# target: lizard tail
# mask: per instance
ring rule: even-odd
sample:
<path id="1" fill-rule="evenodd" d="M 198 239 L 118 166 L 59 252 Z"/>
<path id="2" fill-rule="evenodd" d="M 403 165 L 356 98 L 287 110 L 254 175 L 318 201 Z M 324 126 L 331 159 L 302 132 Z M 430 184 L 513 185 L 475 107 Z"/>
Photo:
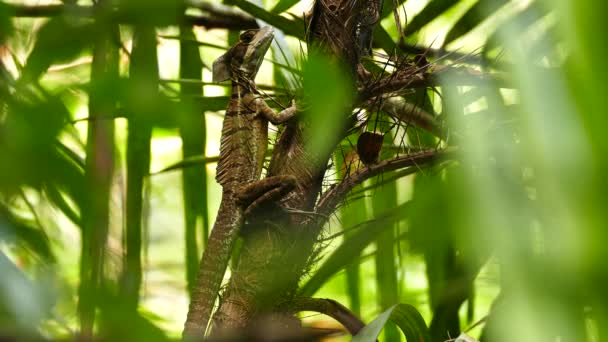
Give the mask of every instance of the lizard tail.
<path id="1" fill-rule="evenodd" d="M 222 199 L 217 218 L 211 233 L 199 267 L 196 285 L 193 290 L 188 313 L 183 333 L 184 340 L 199 340 L 204 337 L 225 272 L 243 219 L 242 209 L 237 207 L 234 195 L 224 193 Z"/>

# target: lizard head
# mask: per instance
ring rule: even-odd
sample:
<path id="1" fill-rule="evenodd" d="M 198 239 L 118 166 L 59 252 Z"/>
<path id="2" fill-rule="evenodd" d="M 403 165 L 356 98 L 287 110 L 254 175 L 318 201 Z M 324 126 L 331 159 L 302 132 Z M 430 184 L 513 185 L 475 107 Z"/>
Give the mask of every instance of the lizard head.
<path id="1" fill-rule="evenodd" d="M 272 41 L 274 35 L 273 30 L 270 26 L 266 26 L 259 29 L 243 31 L 239 38 L 239 42 L 235 45 L 223 55 L 214 61 L 213 66 L 213 82 L 219 82 L 238 77 L 244 77 L 249 80 L 254 79 L 263 61 L 263 59 Z"/>

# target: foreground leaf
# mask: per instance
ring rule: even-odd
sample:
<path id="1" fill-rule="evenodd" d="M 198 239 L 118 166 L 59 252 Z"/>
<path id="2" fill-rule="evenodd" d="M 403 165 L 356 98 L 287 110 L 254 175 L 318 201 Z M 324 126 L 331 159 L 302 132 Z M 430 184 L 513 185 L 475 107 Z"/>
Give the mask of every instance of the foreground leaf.
<path id="1" fill-rule="evenodd" d="M 405 35 L 408 36 L 416 32 L 444 13 L 459 2 L 459 0 L 434 0 L 429 2 L 427 6 L 417 15 L 412 19 L 411 23 L 408 24 L 405 30 Z"/>
<path id="2" fill-rule="evenodd" d="M 454 25 L 447 34 L 443 44 L 444 46 L 469 32 L 490 16 L 496 13 L 500 8 L 508 3 L 508 0 L 480 0 L 467 11 Z"/>
<path id="3" fill-rule="evenodd" d="M 301 40 L 304 40 L 304 23 L 299 21 L 294 21 L 281 16 L 277 14 L 266 11 L 264 8 L 259 7 L 254 4 L 244 0 L 235 0 L 230 2 L 232 3 L 241 9 L 257 19 L 259 19 L 273 26 L 287 34 L 295 37 Z"/>
<path id="4" fill-rule="evenodd" d="M 413 306 L 406 304 L 397 304 L 387 310 L 381 314 L 364 328 L 357 335 L 353 337 L 352 342 L 372 342 L 376 341 L 380 333 L 389 320 L 397 325 L 406 337 L 406 341 L 411 342 L 430 342 L 431 340 L 425 321 L 417 310 Z"/>
<path id="5" fill-rule="evenodd" d="M 22 78 L 29 80 L 33 80 L 37 79 L 54 63 L 71 61 L 79 55 L 85 49 L 90 46 L 91 39 L 95 32 L 92 24 L 81 21 L 68 20 L 66 17 L 61 16 L 52 19 L 39 29 L 37 36 L 37 40 L 25 64 Z"/>

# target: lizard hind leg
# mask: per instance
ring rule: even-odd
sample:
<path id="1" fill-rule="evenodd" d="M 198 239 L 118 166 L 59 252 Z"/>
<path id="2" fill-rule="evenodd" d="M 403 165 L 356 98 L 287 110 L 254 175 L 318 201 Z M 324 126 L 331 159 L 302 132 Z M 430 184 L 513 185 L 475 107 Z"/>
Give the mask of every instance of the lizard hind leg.
<path id="1" fill-rule="evenodd" d="M 278 176 L 272 176 L 246 184 L 240 187 L 237 192 L 237 197 L 239 204 L 245 208 L 244 215 L 248 216 L 262 206 L 276 201 L 282 198 L 294 189 L 296 185 L 296 180 L 294 176 L 288 175 L 282 175 Z"/>

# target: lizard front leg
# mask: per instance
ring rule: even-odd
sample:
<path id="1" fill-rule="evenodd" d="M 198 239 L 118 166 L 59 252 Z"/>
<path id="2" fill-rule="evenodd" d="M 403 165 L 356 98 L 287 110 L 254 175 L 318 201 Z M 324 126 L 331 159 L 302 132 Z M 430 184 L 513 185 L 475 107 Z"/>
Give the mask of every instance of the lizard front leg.
<path id="1" fill-rule="evenodd" d="M 284 123 L 288 120 L 295 116 L 297 108 L 293 100 L 291 106 L 277 113 L 275 110 L 268 106 L 264 99 L 260 98 L 255 98 L 255 105 L 258 113 L 264 117 L 265 119 L 274 124 L 277 125 Z"/>
<path id="2" fill-rule="evenodd" d="M 244 185 L 237 190 L 237 195 L 238 203 L 245 208 L 244 215 L 246 217 L 262 205 L 279 200 L 293 190 L 296 186 L 296 177 L 289 175 L 281 175 L 279 176 L 272 176 Z"/>

